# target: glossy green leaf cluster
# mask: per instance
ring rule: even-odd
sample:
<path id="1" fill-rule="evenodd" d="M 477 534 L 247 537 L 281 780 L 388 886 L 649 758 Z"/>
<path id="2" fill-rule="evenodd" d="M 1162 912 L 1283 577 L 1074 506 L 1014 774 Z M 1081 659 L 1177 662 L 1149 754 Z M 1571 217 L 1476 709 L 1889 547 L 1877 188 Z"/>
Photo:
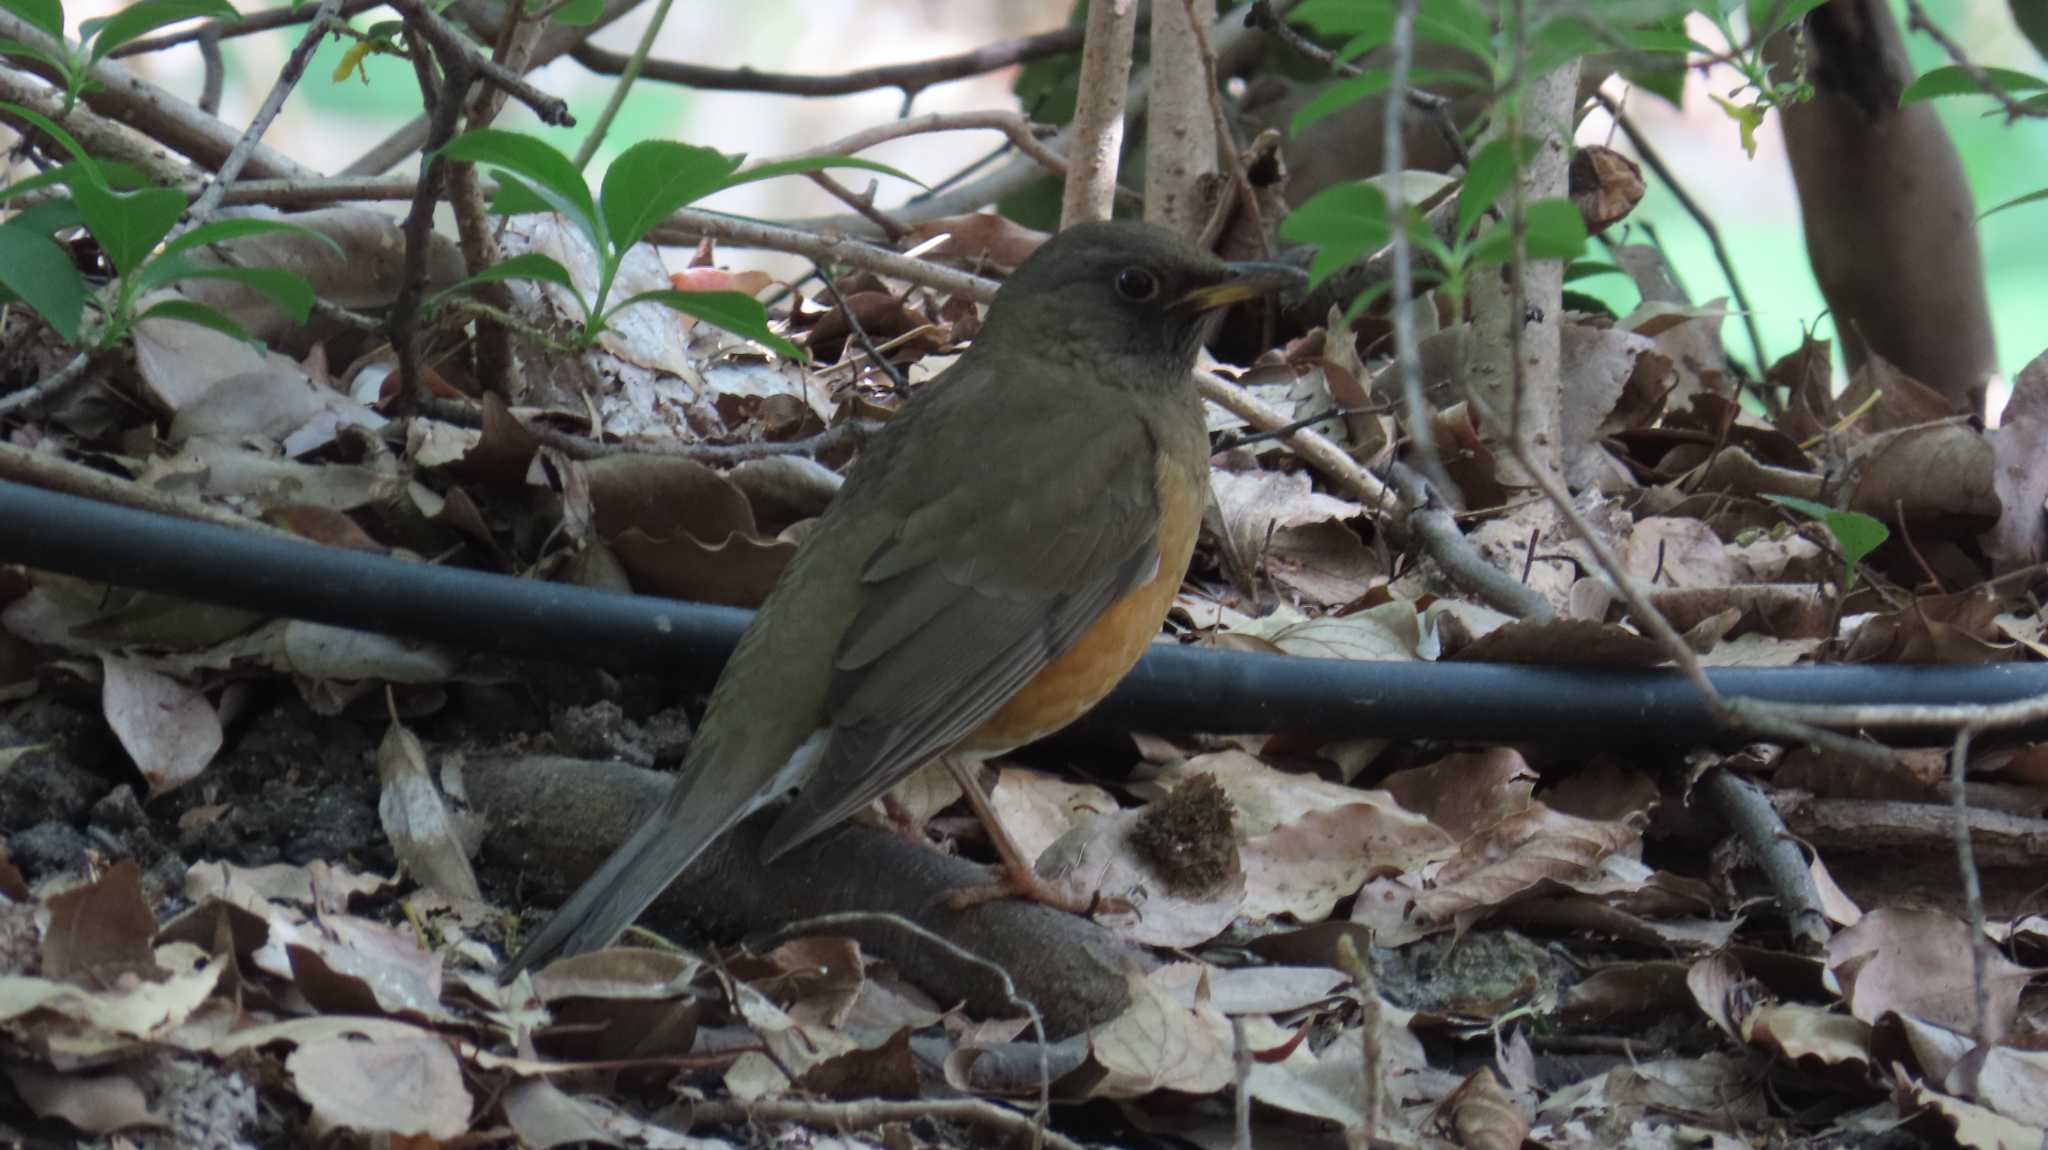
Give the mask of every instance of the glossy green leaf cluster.
<path id="1" fill-rule="evenodd" d="M 805 358 L 801 349 L 769 330 L 765 308 L 751 297 L 737 292 L 650 291 L 612 302 L 613 285 L 626 253 L 675 210 L 719 191 L 768 178 L 836 168 L 860 168 L 910 180 L 908 176 L 886 165 L 846 156 L 812 157 L 741 169 L 743 157 L 671 141 L 651 140 L 635 144 L 611 163 L 595 198 L 577 167 L 559 151 L 536 137 L 487 127 L 458 136 L 439 151 L 440 158 L 490 167 L 499 186 L 491 207 L 502 214 L 554 212 L 573 224 L 598 255 L 599 281 L 591 298 L 585 298 L 568 270 L 551 257 L 532 252 L 502 262 L 448 290 L 454 292 L 482 283 L 519 279 L 540 281 L 564 288 L 576 298 L 586 317 L 577 337 L 579 346 L 592 345 L 619 310 L 644 302 L 659 303 L 769 347 L 790 358 Z"/>
<path id="2" fill-rule="evenodd" d="M 316 301 L 312 289 L 300 276 L 282 269 L 194 262 L 190 255 L 202 246 L 264 233 L 296 232 L 333 247 L 332 240 L 294 224 L 272 219 L 242 218 L 214 221 L 170 235 L 188 205 L 181 191 L 149 184 L 130 167 L 94 160 L 63 127 L 31 109 L 0 102 L 0 115 L 28 124 L 52 140 L 71 157 L 71 161 L 0 189 L 0 208 L 30 193 L 60 188 L 69 194 L 45 197 L 0 225 L 0 299 L 27 303 L 67 342 L 101 348 L 120 342 L 141 319 L 164 318 L 205 325 L 244 340 L 250 337 L 232 319 L 215 309 L 188 300 L 164 299 L 137 314 L 135 308 L 147 292 L 187 279 L 231 280 L 261 292 L 302 324 Z M 116 274 L 113 281 L 95 293 L 53 234 L 82 226 L 90 232 Z"/>

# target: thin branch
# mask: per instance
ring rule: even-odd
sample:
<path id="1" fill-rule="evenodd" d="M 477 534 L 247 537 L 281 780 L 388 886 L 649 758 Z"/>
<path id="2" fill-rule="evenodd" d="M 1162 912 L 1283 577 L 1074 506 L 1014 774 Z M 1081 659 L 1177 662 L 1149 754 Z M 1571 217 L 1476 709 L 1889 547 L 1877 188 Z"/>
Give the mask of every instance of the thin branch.
<path id="1" fill-rule="evenodd" d="M 1974 1034 L 1979 1050 L 1989 1051 L 1999 1036 L 1992 1031 L 1992 1016 L 1987 979 L 1989 941 L 1985 933 L 1985 916 L 1980 879 L 1971 834 L 1971 821 L 1966 782 L 1966 771 L 1974 728 L 1966 724 L 1957 731 L 1951 753 L 1951 780 L 1954 838 L 1971 936 L 1971 958 L 1974 1004 Z"/>
<path id="2" fill-rule="evenodd" d="M 1492 605 L 1519 618 L 1541 620 L 1553 618 L 1556 612 L 1547 599 L 1527 584 L 1488 562 L 1458 528 L 1454 514 L 1422 477 L 1398 462 L 1390 468 L 1390 476 L 1405 505 L 1409 530 L 1452 579 Z"/>
<path id="3" fill-rule="evenodd" d="M 1412 60 L 1418 0 L 1398 0 L 1390 40 L 1389 88 L 1383 104 L 1382 141 L 1385 178 L 1382 183 L 1391 224 L 1390 245 L 1393 280 L 1389 304 L 1392 314 L 1396 368 L 1403 397 L 1408 438 L 1424 476 L 1440 491 L 1456 491 L 1443 465 L 1428 412 L 1413 313 L 1414 279 L 1410 239 L 1407 228 L 1409 209 L 1405 188 L 1405 137 L 1402 114 Z"/>
<path id="4" fill-rule="evenodd" d="M 873 272 L 982 302 L 993 300 L 998 282 L 935 263 L 916 259 L 843 235 L 826 235 L 715 212 L 687 208 L 678 211 L 650 234 L 655 242 L 669 246 L 694 245 L 706 236 L 727 245 L 778 251 Z M 299 208 L 343 202 L 407 201 L 414 196 L 416 179 L 400 176 L 371 176 L 250 181 L 237 182 L 224 196 L 225 204 L 260 203 Z M 494 190 L 489 181 L 481 181 L 479 186 L 486 194 Z"/>
<path id="5" fill-rule="evenodd" d="M 1205 92 L 1221 159 L 1229 174 L 1232 188 L 1246 219 L 1250 233 L 1258 239 L 1260 256 L 1270 255 L 1269 239 L 1258 204 L 1257 196 L 1223 104 L 1215 54 L 1205 27 L 1189 5 L 1189 24 L 1196 42 L 1205 83 Z M 1221 239 L 1221 230 L 1229 217 L 1228 211 L 1218 211 L 1205 226 L 1201 241 L 1204 246 L 1213 246 Z M 1212 225 L 1219 231 L 1216 235 L 1207 234 Z"/>
<path id="6" fill-rule="evenodd" d="M 1757 377 L 1761 379 L 1771 365 L 1765 350 L 1755 312 L 1743 287 L 1735 265 L 1713 218 L 1687 191 L 1653 146 L 1616 101 L 1602 91 L 1596 89 L 1593 96 L 1609 113 L 1643 162 L 1663 183 L 1706 236 L 1741 315 L 1753 352 Z"/>
<path id="7" fill-rule="evenodd" d="M 804 173 L 816 185 L 857 212 L 880 228 L 890 243 L 897 243 L 911 229 L 874 205 L 874 183 L 870 183 L 868 192 L 856 193 L 822 170 Z"/>
<path id="8" fill-rule="evenodd" d="M 205 167 L 215 166 L 233 150 L 239 135 L 219 120 L 198 110 L 193 104 L 133 74 L 126 66 L 104 59 L 90 69 L 91 84 L 83 97 L 87 106 L 111 120 L 119 122 Z M 318 176 L 317 172 L 259 144 L 246 164 L 253 174 L 266 178 Z M 59 55 L 64 49 L 46 34 L 4 7 L 0 7 L 0 37 L 17 40 Z M 48 70 L 31 62 L 26 69 L 50 79 Z M 0 68 L 0 76 L 12 71 L 8 68 Z"/>
<path id="9" fill-rule="evenodd" d="M 844 1102 L 795 1100 L 717 1101 L 698 1102 L 689 1109 L 693 1124 L 731 1125 L 768 1121 L 789 1121 L 835 1132 L 853 1129 L 873 1129 L 885 1125 L 931 1119 L 977 1126 L 1018 1138 L 1042 1137 L 1046 1150 L 1087 1150 L 1080 1143 L 1037 1125 L 1028 1117 L 981 1099 L 964 1098 L 943 1100 L 885 1101 L 872 1099 Z"/>
<path id="10" fill-rule="evenodd" d="M 433 155 L 422 167 L 402 229 L 405 245 L 402 282 L 390 313 L 389 338 L 397 354 L 401 382 L 396 408 L 404 413 L 415 409 L 428 393 L 419 335 L 420 312 L 428 271 L 428 250 L 434 217 L 450 162 L 438 152 L 456 133 L 470 81 L 469 64 L 477 55 L 464 46 L 443 54 L 437 52 L 443 75 L 437 89 L 432 80 L 426 46 L 417 46 L 414 64 L 421 76 L 423 94 L 431 99 L 438 93 L 438 101 L 433 104 L 428 149 Z M 407 18 L 408 31 L 422 28 L 424 21 L 415 15 Z M 418 0 L 397 0 L 417 8 Z"/>
<path id="11" fill-rule="evenodd" d="M 574 126 L 576 122 L 564 100 L 547 94 L 521 76 L 485 56 L 432 7 L 423 0 L 387 0 L 406 20 L 408 26 L 433 47 L 445 70 L 450 68 L 449 60 L 460 57 L 466 75 L 494 85 L 531 109 L 542 122 L 554 126 Z M 446 142 L 429 132 L 429 149 Z"/>
<path id="12" fill-rule="evenodd" d="M 43 403 L 57 396 L 83 378 L 92 361 L 90 353 L 81 352 L 56 371 L 42 378 L 33 385 L 0 397 L 0 416 Z"/>
<path id="13" fill-rule="evenodd" d="M 70 460 L 0 441 L 0 479 L 105 503 L 273 537 L 287 537 L 289 533 L 262 522 L 192 499 L 182 498 L 120 478 Z"/>
<path id="14" fill-rule="evenodd" d="M 628 94 L 645 67 L 646 62 L 671 10 L 672 0 L 657 0 L 656 5 L 609 95 L 606 103 L 578 146 L 573 162 L 579 171 L 587 168 L 617 117 Z"/>
<path id="15" fill-rule="evenodd" d="M 1284 441 L 1312 467 L 1335 485 L 1371 509 L 1382 509 L 1396 502 L 1396 496 L 1387 486 L 1333 442 L 1312 429 L 1303 427 L 1285 436 Z M 1196 372 L 1196 380 L 1200 395 L 1242 419 L 1260 431 L 1277 431 L 1291 422 L 1285 415 L 1266 404 L 1240 386 L 1208 372 Z"/>
<path id="16" fill-rule="evenodd" d="M 887 122 L 860 131 L 827 144 L 782 156 L 764 158 L 749 164 L 743 171 L 789 161 L 836 155 L 852 155 L 887 141 L 910 136 L 948 131 L 982 129 L 1002 132 L 1017 149 L 1053 173 L 1064 175 L 1068 170 L 1068 161 L 1043 143 L 1030 120 L 1020 113 L 1005 109 L 969 112 L 933 113 Z"/>
<path id="17" fill-rule="evenodd" d="M 234 183 L 298 82 L 340 6 L 340 0 L 322 0 L 301 40 L 288 56 L 276 80 L 246 129 L 188 210 L 188 227 L 195 227 L 207 220 L 220 204 L 226 187 Z"/>
<path id="18" fill-rule="evenodd" d="M 810 97 L 846 95 L 894 86 L 911 96 L 927 87 L 1075 51 L 1081 47 L 1083 28 L 1076 26 L 986 45 L 963 53 L 921 61 L 878 66 L 835 74 L 795 74 L 760 71 L 749 67 L 725 68 L 656 59 L 646 61 L 642 73 L 645 78 L 705 90 L 740 91 Z M 595 73 L 618 75 L 629 65 L 629 57 L 585 41 L 572 50 L 570 56 Z"/>
<path id="19" fill-rule="evenodd" d="M 209 21 L 163 35 L 125 43 L 109 55 L 117 59 L 155 52 L 181 44 L 210 38 L 222 41 L 303 23 L 313 18 L 303 6 L 286 5 L 249 14 L 234 22 Z M 383 5 L 384 0 L 344 0 L 336 14 L 342 21 Z"/>
<path id="20" fill-rule="evenodd" d="M 824 267 L 814 264 L 814 269 L 823 289 L 836 307 L 845 317 L 849 330 L 871 364 L 889 380 L 892 390 L 896 395 L 907 399 L 910 394 L 909 384 L 897 367 L 880 352 L 856 314 L 834 284 Z"/>
<path id="21" fill-rule="evenodd" d="M 1957 66 L 1963 70 L 1983 93 L 1994 98 L 2005 111 L 2008 123 L 2024 118 L 2048 116 L 2048 109 L 2037 109 L 2017 100 L 1991 78 L 1982 67 L 1975 63 L 1960 46 L 1927 16 L 1919 0 L 1907 0 L 1908 29 L 1923 32 L 1936 42 Z"/>
<path id="22" fill-rule="evenodd" d="M 202 34 L 197 43 L 202 62 L 203 76 L 201 90 L 195 102 L 198 109 L 205 114 L 218 116 L 224 87 L 225 62 L 217 26 L 207 25 L 212 31 Z"/>
<path id="23" fill-rule="evenodd" d="M 1824 952 L 1830 932 L 1808 861 L 1769 800 L 1753 782 L 1719 765 L 1707 771 L 1695 785 L 1724 824 L 1740 838 L 1761 866 L 1800 953 L 1812 955 Z"/>

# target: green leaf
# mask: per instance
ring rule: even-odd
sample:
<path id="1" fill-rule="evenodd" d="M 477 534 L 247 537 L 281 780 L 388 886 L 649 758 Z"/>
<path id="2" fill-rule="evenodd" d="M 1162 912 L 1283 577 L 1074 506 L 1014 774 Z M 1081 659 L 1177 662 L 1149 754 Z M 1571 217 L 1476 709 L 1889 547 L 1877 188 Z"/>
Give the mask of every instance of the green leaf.
<path id="1" fill-rule="evenodd" d="M 1307 127 L 1360 101 L 1381 94 L 1389 86 L 1390 74 L 1384 69 L 1373 69 L 1331 84 L 1299 109 L 1289 123 L 1289 135 L 1297 135 Z M 1411 72 L 1411 81 L 1415 86 L 1441 89 L 1465 87 L 1483 89 L 1486 85 L 1482 78 L 1468 71 L 1437 69 L 1416 69 Z"/>
<path id="2" fill-rule="evenodd" d="M 664 140 L 644 140 L 628 148 L 610 163 L 603 180 L 600 201 L 614 250 L 625 251 L 677 208 L 720 189 L 742 161 L 742 157 L 725 155 L 714 149 Z"/>
<path id="3" fill-rule="evenodd" d="M 1385 245 L 1391 236 L 1385 196 L 1378 188 L 1361 181 L 1327 187 L 1291 212 L 1281 225 L 1278 234 L 1292 242 L 1314 245 L 1317 249 L 1310 266 L 1311 289 L 1347 264 Z"/>
<path id="4" fill-rule="evenodd" d="M 1765 495 L 1767 499 L 1821 522 L 1835 539 L 1845 561 L 1844 591 L 1855 586 L 1857 565 L 1888 538 L 1889 532 L 1882 522 L 1864 513 L 1837 509 L 1814 501 L 1783 495 Z"/>
<path id="5" fill-rule="evenodd" d="M 0 189 L 0 203 L 52 185 L 69 186 L 74 179 L 99 179 L 110 183 L 113 187 L 126 189 L 152 186 L 150 175 L 137 166 L 121 160 L 100 160 L 89 173 L 75 161 L 49 168 Z"/>
<path id="6" fill-rule="evenodd" d="M 1619 266 L 1610 262 L 1589 260 L 1576 260 L 1566 268 L 1563 281 L 1567 283 L 1600 276 L 1626 274 Z"/>
<path id="7" fill-rule="evenodd" d="M 1525 255 L 1530 259 L 1567 261 L 1578 258 L 1584 252 L 1588 237 L 1582 213 L 1568 198 L 1548 198 L 1529 203 L 1525 210 Z"/>
<path id="8" fill-rule="evenodd" d="M 226 23 L 240 22 L 240 14 L 224 0 L 139 0 L 110 17 L 80 23 L 81 40 L 90 42 L 90 61 L 97 62 L 124 45 L 168 25 L 195 18 L 206 18 Z"/>
<path id="9" fill-rule="evenodd" d="M 157 303 L 137 317 L 137 321 L 152 319 L 162 319 L 190 323 L 217 331 L 236 339 L 251 343 L 256 342 L 247 331 L 228 316 L 214 308 L 185 299 L 167 299 Z"/>
<path id="10" fill-rule="evenodd" d="M 1980 220 L 1993 214 L 2015 207 L 2030 203 L 2048 200 L 2048 187 L 2013 198 L 1985 211 L 1979 216 Z"/>
<path id="11" fill-rule="evenodd" d="M 554 12 L 553 21 L 557 24 L 569 27 L 587 27 L 596 23 L 603 13 L 605 0 L 569 0 Z"/>
<path id="12" fill-rule="evenodd" d="M 64 341 L 77 343 L 81 319 L 88 292 L 83 279 L 64 250 L 33 223 L 18 218 L 0 227 L 0 286 L 4 286 L 41 316 Z"/>
<path id="13" fill-rule="evenodd" d="M 83 222 L 75 202 L 67 196 L 45 200 L 21 210 L 8 222 L 8 226 L 19 226 L 46 236 L 60 230 L 81 227 Z"/>
<path id="14" fill-rule="evenodd" d="M 40 112 L 16 104 L 0 101 L 0 112 L 22 120 L 51 137 L 76 161 L 78 176 L 105 188 L 106 182 L 97 163 L 86 153 L 78 142 L 70 133 Z"/>
<path id="15" fill-rule="evenodd" d="M 2039 54 L 2048 58 L 2048 0 L 2008 0 L 2009 9 L 2014 21 Z"/>
<path id="16" fill-rule="evenodd" d="M 1587 238 L 1583 220 L 1576 206 L 1566 199 L 1544 199 L 1527 204 L 1524 210 L 1524 258 L 1531 260 L 1573 260 L 1583 253 Z M 1510 259 L 1513 237 L 1509 221 L 1501 220 L 1480 236 L 1470 247 L 1467 259 L 1471 265 L 1506 264 Z"/>
<path id="17" fill-rule="evenodd" d="M 787 175 L 841 168 L 855 168 L 892 176 L 923 188 L 928 187 L 922 181 L 892 166 L 852 156 L 827 155 L 825 156 L 802 157 L 760 165 L 738 172 L 724 182 L 721 189 Z"/>
<path id="18" fill-rule="evenodd" d="M 1765 118 L 1767 108 L 1759 103 L 1740 105 L 1718 95 L 1709 93 L 1710 98 L 1732 119 L 1738 124 L 1741 143 L 1749 158 L 1754 159 L 1756 150 L 1755 132 Z"/>
<path id="19" fill-rule="evenodd" d="M 1535 141 L 1523 136 L 1514 147 L 1507 138 L 1494 138 L 1473 154 L 1459 196 L 1455 237 L 1463 237 L 1508 188 L 1515 177 L 1516 168 L 1533 156 Z"/>
<path id="20" fill-rule="evenodd" d="M 338 255 L 345 254 L 339 244 L 329 236 L 302 225 L 279 219 L 240 217 L 210 222 L 190 229 L 165 244 L 159 258 L 176 255 L 202 246 L 256 235 L 286 233 L 296 234 L 321 243 Z"/>
<path id="21" fill-rule="evenodd" d="M 589 305 L 567 268 L 551 257 L 535 252 L 528 252 L 508 258 L 435 294 L 428 303 L 435 305 L 450 295 L 481 284 L 517 280 L 530 280 L 548 283 L 567 289 L 578 301 L 586 317 L 589 313 Z"/>
<path id="22" fill-rule="evenodd" d="M 119 193 L 85 179 L 71 183 L 72 193 L 87 226 L 119 273 L 126 276 L 140 268 L 155 246 L 162 240 L 187 207 L 183 193 L 170 188 L 154 188 Z"/>
<path id="23" fill-rule="evenodd" d="M 1747 0 L 1747 15 L 1753 39 L 1760 43 L 1769 35 L 1790 26 L 1815 9 L 1823 5 L 1828 0 Z"/>
<path id="24" fill-rule="evenodd" d="M 644 302 L 656 302 L 769 347 L 786 358 L 803 361 L 809 358 L 804 350 L 768 329 L 765 307 L 750 296 L 737 292 L 689 292 L 661 290 L 637 294 L 621 302 L 606 315 L 606 319 L 627 307 Z"/>
<path id="25" fill-rule="evenodd" d="M 1902 105 L 1939 97 L 1979 95 L 1986 94 L 1983 85 L 1964 68 L 1953 64 L 1932 69 L 1914 80 L 1899 96 Z M 2048 80 L 2010 69 L 1982 66 L 1979 70 L 1993 87 L 2008 94 L 2017 94 L 2048 89 Z"/>
<path id="26" fill-rule="evenodd" d="M 1351 60 L 1391 40 L 1394 0 L 1336 0 L 1329 2 L 1309 0 L 1289 13 L 1288 21 L 1307 24 L 1323 36 L 1352 38 L 1338 54 L 1341 60 Z M 1418 6 L 1415 26 L 1416 40 L 1455 46 L 1480 61 L 1491 62 L 1494 55 L 1490 14 L 1474 0 L 1426 0 Z"/>
<path id="27" fill-rule="evenodd" d="M 197 265 L 177 256 L 153 260 L 145 272 L 152 272 L 161 266 L 167 270 L 153 281 L 158 285 L 193 279 L 211 279 L 239 283 L 264 294 L 290 316 L 296 324 L 303 326 L 308 320 L 316 299 L 314 290 L 302 276 L 281 268 L 256 266 Z"/>
<path id="28" fill-rule="evenodd" d="M 526 183 L 525 191 L 575 223 L 586 235 L 595 250 L 603 251 L 607 232 L 581 172 L 558 150 L 538 138 L 493 128 L 481 128 L 466 133 L 445 144 L 438 154 L 452 161 L 486 165 L 513 174 Z M 501 197 L 494 210 L 509 214 Z"/>
<path id="29" fill-rule="evenodd" d="M 15 39 L 0 37 L 0 56 L 10 55 L 27 58 L 38 62 L 68 80 L 72 72 L 70 61 L 44 48 Z"/>
<path id="30" fill-rule="evenodd" d="M 64 15 L 60 0 L 0 0 L 0 9 L 12 13 L 53 39 L 61 43 L 64 37 Z"/>

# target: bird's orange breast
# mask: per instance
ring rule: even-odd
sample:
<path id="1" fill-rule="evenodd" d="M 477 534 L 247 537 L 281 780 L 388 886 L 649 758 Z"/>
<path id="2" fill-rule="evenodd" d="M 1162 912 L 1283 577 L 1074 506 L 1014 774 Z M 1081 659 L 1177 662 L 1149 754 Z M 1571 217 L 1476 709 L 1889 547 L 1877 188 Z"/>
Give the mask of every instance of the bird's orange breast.
<path id="1" fill-rule="evenodd" d="M 1156 576 L 1109 607 L 1067 652 L 1049 664 L 959 747 L 961 751 L 996 755 L 1043 737 L 1071 723 L 1099 702 L 1129 671 L 1157 635 L 1184 578 L 1199 534 L 1207 497 L 1206 458 L 1196 459 L 1192 467 L 1161 451 L 1156 469 L 1160 514 L 1156 545 L 1160 558 Z"/>

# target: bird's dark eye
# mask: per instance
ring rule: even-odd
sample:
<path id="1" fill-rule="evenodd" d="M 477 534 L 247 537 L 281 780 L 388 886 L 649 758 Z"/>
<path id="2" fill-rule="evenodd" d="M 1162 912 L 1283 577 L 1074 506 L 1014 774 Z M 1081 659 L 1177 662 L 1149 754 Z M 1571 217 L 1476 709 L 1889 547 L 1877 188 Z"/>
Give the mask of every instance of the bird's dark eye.
<path id="1" fill-rule="evenodd" d="M 1159 294 L 1159 281 L 1153 273 L 1141 267 L 1129 267 L 1119 272 L 1115 280 L 1115 288 L 1119 295 L 1132 302 L 1148 302 Z"/>

